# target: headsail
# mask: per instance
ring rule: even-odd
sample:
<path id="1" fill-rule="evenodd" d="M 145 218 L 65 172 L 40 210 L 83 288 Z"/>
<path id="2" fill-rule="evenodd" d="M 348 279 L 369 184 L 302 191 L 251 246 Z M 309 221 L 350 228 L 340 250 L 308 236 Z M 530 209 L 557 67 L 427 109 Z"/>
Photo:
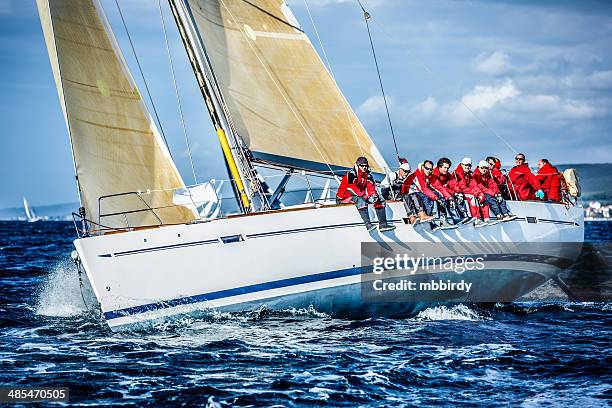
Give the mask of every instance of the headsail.
<path id="1" fill-rule="evenodd" d="M 186 208 L 174 206 L 172 202 L 173 191 L 160 191 L 182 188 L 184 184 L 133 80 L 98 0 L 36 0 L 58 92 L 70 135 L 81 198 L 89 219 L 97 220 L 100 212 L 110 214 L 133 211 L 126 216 L 130 226 L 153 225 L 160 222 L 151 211 L 140 211 L 149 207 L 158 208 L 155 213 L 165 223 L 182 223 L 192 221 L 195 217 L 194 213 Z M 124 227 L 126 219 L 122 216 L 102 217 L 101 224 Z M 100 196 L 139 191 L 145 194 L 122 195 L 98 201 Z"/>
<path id="2" fill-rule="evenodd" d="M 387 165 L 308 39 L 283 0 L 186 0 L 193 23 L 197 28 L 236 131 L 256 159 L 288 166 L 318 171 L 327 171 L 351 167 L 358 156 L 368 156 L 373 171 L 382 172 Z"/>
<path id="3" fill-rule="evenodd" d="M 30 207 L 26 198 L 24 197 L 23 196 L 23 201 L 24 209 L 26 216 L 28 220 L 36 218 L 35 217 L 34 212 Z"/>

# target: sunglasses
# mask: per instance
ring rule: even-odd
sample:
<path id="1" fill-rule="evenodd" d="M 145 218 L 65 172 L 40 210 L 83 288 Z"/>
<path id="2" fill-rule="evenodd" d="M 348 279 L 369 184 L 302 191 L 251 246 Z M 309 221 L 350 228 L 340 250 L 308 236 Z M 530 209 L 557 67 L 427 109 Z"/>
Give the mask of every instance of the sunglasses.
<path id="1" fill-rule="evenodd" d="M 488 169 L 488 167 L 484 166 L 479 166 L 480 169 Z"/>
<path id="2" fill-rule="evenodd" d="M 462 165 L 468 167 L 472 167 L 472 165 L 470 164 L 466 164 L 462 163 Z"/>
<path id="3" fill-rule="evenodd" d="M 365 165 L 361 164 L 363 165 L 358 165 L 358 167 L 363 168 L 367 168 L 370 166 L 366 165 Z"/>
<path id="4" fill-rule="evenodd" d="M 515 160 L 518 161 L 523 161 L 526 159 L 523 157 L 515 157 Z"/>
<path id="5" fill-rule="evenodd" d="M 433 167 L 424 167 L 424 170 L 431 171 L 433 170 Z"/>

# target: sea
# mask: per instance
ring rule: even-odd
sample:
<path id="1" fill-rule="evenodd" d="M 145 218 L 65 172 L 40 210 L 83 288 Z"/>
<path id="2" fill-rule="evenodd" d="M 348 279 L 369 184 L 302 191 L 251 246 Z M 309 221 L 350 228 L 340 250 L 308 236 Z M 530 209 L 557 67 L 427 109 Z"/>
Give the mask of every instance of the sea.
<path id="1" fill-rule="evenodd" d="M 242 314 L 213 313 L 206 317 L 161 324 L 144 331 L 112 333 L 96 311 L 90 288 L 79 284 L 78 274 L 70 258 L 75 231 L 71 222 L 0 222 L 0 387 L 68 387 L 70 404 L 114 406 L 277 406 L 523 406 L 612 406 L 612 304 L 604 302 L 577 303 L 566 300 L 533 300 L 484 308 L 472 305 L 437 306 L 403 319 L 341 320 L 310 309 L 273 312 L 266 309 Z M 590 222 L 586 224 L 586 241 L 612 241 L 612 222 Z"/>

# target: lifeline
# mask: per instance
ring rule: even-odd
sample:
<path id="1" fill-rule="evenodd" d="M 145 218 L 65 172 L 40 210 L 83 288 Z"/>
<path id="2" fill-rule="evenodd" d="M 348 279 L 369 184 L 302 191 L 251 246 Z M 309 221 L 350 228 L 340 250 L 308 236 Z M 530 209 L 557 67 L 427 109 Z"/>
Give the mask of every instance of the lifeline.
<path id="1" fill-rule="evenodd" d="M 432 280 L 428 282 L 421 282 L 417 283 L 403 278 L 402 280 L 394 282 L 386 282 L 382 280 L 377 280 L 373 281 L 373 288 L 377 291 L 455 291 L 464 291 L 468 294 L 473 284 L 462 280 L 459 282 L 455 282 L 439 280 L 438 281 Z"/>

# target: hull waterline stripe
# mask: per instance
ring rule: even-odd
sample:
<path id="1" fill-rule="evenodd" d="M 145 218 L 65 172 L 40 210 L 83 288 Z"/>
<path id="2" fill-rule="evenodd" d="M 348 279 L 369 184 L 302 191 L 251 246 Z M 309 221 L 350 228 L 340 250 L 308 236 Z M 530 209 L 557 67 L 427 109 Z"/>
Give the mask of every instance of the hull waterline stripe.
<path id="1" fill-rule="evenodd" d="M 108 320 L 141 313 L 183 305 L 203 302 L 268 290 L 333 279 L 363 274 L 371 271 L 373 267 L 357 267 L 334 271 L 302 276 L 246 286 L 213 292 L 205 294 L 190 296 L 162 302 L 147 304 L 113 311 L 105 312 L 104 317 Z"/>
<path id="2" fill-rule="evenodd" d="M 270 290 L 340 278 L 364 274 L 372 272 L 373 266 L 357 267 L 290 278 L 207 293 L 137 306 L 105 312 L 104 317 L 109 320 L 156 310 L 197 303 Z M 469 256 L 484 257 L 488 262 L 497 261 L 517 261 L 552 265 L 561 268 L 569 267 L 573 261 L 569 259 L 543 255 L 511 254 L 473 254 Z"/>

